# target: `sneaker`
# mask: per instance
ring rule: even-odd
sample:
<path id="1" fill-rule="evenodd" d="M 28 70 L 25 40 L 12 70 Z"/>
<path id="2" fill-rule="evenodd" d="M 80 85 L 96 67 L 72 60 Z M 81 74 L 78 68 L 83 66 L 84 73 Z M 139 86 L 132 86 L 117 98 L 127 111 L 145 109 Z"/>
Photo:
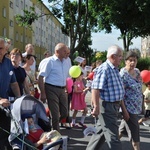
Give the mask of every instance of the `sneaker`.
<path id="1" fill-rule="evenodd" d="M 71 127 L 74 128 L 78 128 L 79 126 L 75 124 L 71 123 Z"/>
<path id="2" fill-rule="evenodd" d="M 79 121 L 79 125 L 83 127 L 83 128 L 87 128 L 87 126 L 80 122 Z"/>

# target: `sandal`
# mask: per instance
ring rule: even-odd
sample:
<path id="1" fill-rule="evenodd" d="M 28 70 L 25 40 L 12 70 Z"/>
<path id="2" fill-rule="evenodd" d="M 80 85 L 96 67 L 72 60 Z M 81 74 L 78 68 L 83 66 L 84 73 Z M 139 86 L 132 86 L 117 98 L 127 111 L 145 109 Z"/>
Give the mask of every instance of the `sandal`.
<path id="1" fill-rule="evenodd" d="M 71 127 L 74 128 L 78 128 L 79 126 L 75 124 L 71 123 Z"/>
<path id="2" fill-rule="evenodd" d="M 83 128 L 87 128 L 87 126 L 80 122 L 79 121 L 79 125 L 83 127 Z"/>

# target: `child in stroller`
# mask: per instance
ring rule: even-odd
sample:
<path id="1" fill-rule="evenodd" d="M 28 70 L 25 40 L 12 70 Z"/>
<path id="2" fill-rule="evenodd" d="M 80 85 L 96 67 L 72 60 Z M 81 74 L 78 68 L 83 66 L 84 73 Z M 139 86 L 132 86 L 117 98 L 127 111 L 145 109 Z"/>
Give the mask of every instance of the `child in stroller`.
<path id="1" fill-rule="evenodd" d="M 24 95 L 16 100 L 13 104 L 13 106 L 11 112 L 11 132 L 9 137 L 9 141 L 13 148 L 14 149 L 24 149 L 24 147 L 28 150 L 38 149 L 35 147 L 37 147 L 43 143 L 47 142 L 48 140 L 48 136 L 46 135 L 55 135 L 53 134 L 57 132 L 55 131 L 49 132 L 49 134 L 44 135 L 43 138 L 39 139 L 39 141 L 37 141 L 35 145 L 28 141 L 31 141 L 26 138 L 27 137 L 29 136 L 26 131 L 25 124 L 27 125 L 27 119 L 29 119 L 28 122 L 30 122 L 29 124 L 33 123 L 33 119 L 38 130 L 40 126 L 42 128 L 41 133 L 50 131 L 50 127 L 49 129 L 50 124 L 50 120 L 48 120 L 46 113 L 45 107 L 44 106 L 40 101 L 33 97 L 29 95 Z M 47 150 L 51 148 L 51 145 L 53 145 L 52 147 L 56 146 L 57 145 L 64 144 L 61 137 L 59 136 L 61 139 L 55 142 L 54 143 L 53 137 L 51 137 L 51 141 L 52 141 L 50 145 L 46 145 L 46 149 L 44 146 L 44 150 Z M 27 118 L 27 114 L 31 116 L 30 117 L 28 116 Z M 24 121 L 26 117 L 26 121 L 24 123 Z M 31 129 L 34 126 L 30 126 Z M 59 142 L 59 143 L 56 142 L 60 141 Z M 27 143 L 29 142 L 30 144 Z"/>
<path id="2" fill-rule="evenodd" d="M 35 147 L 36 147 L 40 150 L 44 149 L 43 148 L 43 144 L 51 144 L 51 143 L 56 141 L 61 138 L 61 134 L 58 131 L 54 130 L 53 130 L 49 132 L 43 132 L 45 131 L 36 124 L 34 122 L 32 115 L 28 114 L 27 114 L 23 116 L 22 115 L 22 120 L 23 120 L 27 119 L 28 125 L 29 133 L 26 138 L 32 142 L 33 144 L 34 142 Z M 61 146 L 57 145 L 59 146 L 55 146 L 54 150 L 55 148 L 55 150 L 59 148 Z"/>

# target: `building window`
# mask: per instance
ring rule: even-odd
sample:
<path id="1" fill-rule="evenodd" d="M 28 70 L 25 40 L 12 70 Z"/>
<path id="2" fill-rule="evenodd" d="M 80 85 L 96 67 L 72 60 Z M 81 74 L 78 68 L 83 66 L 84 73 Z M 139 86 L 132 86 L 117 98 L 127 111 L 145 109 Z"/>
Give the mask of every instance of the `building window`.
<path id="1" fill-rule="evenodd" d="M 13 22 L 14 21 L 10 20 L 10 26 L 13 27 Z"/>
<path id="2" fill-rule="evenodd" d="M 16 0 L 16 6 L 19 7 L 19 0 Z"/>
<path id="3" fill-rule="evenodd" d="M 26 4 L 25 9 L 28 10 L 28 6 Z"/>
<path id="4" fill-rule="evenodd" d="M 28 40 L 26 35 L 25 39 L 25 43 L 28 43 Z"/>
<path id="5" fill-rule="evenodd" d="M 20 41 L 23 42 L 23 35 L 21 33 L 21 37 Z"/>
<path id="6" fill-rule="evenodd" d="M 39 35 L 41 35 L 41 31 L 39 27 Z"/>
<path id="7" fill-rule="evenodd" d="M 18 41 L 18 31 L 16 34 L 16 41 Z"/>
<path id="8" fill-rule="evenodd" d="M 6 17 L 6 8 L 3 8 L 3 17 Z"/>
<path id="9" fill-rule="evenodd" d="M 6 28 L 3 28 L 3 36 L 6 37 Z"/>
<path id="10" fill-rule="evenodd" d="M 24 9 L 24 5 L 22 0 L 21 3 L 21 9 Z"/>
<path id="11" fill-rule="evenodd" d="M 38 36 L 38 27 L 36 27 L 36 33 Z"/>
<path id="12" fill-rule="evenodd" d="M 10 1 L 10 8 L 14 9 L 13 8 L 13 3 L 14 2 Z"/>

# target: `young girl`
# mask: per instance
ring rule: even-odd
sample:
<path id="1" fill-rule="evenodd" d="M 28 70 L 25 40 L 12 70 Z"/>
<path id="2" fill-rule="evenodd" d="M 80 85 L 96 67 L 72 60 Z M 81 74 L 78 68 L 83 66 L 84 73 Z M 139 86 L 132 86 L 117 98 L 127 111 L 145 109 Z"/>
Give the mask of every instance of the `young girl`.
<path id="1" fill-rule="evenodd" d="M 76 78 L 74 83 L 73 86 L 73 91 L 71 105 L 71 110 L 74 110 L 72 117 L 72 120 L 71 127 L 79 127 L 76 124 L 76 116 L 79 110 L 81 110 L 83 114 L 82 113 L 81 122 L 80 120 L 79 125 L 83 127 L 84 128 L 86 128 L 86 125 L 84 125 L 84 121 L 86 116 L 87 111 L 87 107 L 85 101 L 85 94 L 88 90 L 90 88 L 85 88 L 84 84 L 83 83 L 83 73 L 81 73 L 81 75 L 77 78 Z"/>
<path id="2" fill-rule="evenodd" d="M 146 82 L 146 87 L 147 87 L 143 94 L 144 95 L 144 99 L 145 113 L 144 118 L 141 118 L 138 122 L 139 124 L 142 123 L 146 126 L 149 126 L 149 124 L 146 124 L 146 121 L 150 119 L 149 116 L 150 118 L 150 82 L 148 82 L 147 84 Z"/>

